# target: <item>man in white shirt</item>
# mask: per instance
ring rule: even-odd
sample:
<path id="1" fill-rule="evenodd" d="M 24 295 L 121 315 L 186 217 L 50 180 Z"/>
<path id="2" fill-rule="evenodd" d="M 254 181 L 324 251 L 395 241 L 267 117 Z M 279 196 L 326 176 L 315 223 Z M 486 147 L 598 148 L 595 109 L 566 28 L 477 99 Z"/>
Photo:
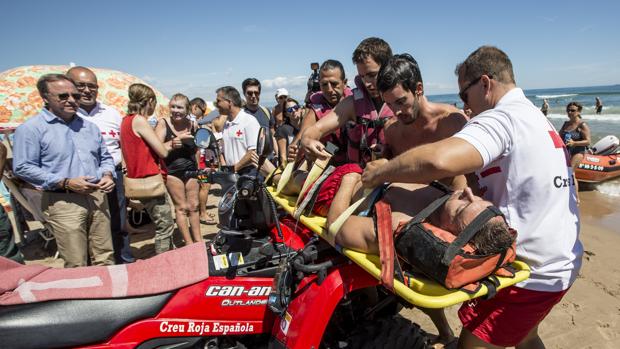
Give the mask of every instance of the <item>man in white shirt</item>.
<path id="1" fill-rule="evenodd" d="M 241 174 L 246 174 L 255 169 L 252 165 L 252 155 L 255 151 L 258 134 L 261 127 L 255 117 L 247 113 L 242 110 L 242 101 L 239 93 L 234 87 L 228 86 L 218 88 L 215 104 L 221 115 L 227 115 L 227 120 L 223 128 L 224 157 L 227 164 L 234 167 L 235 172 Z"/>
<path id="2" fill-rule="evenodd" d="M 113 158 L 116 169 L 116 177 L 115 181 L 116 189 L 107 194 L 111 218 L 111 230 L 114 249 L 114 255 L 116 264 L 133 261 L 130 251 L 127 233 L 123 230 L 126 210 L 123 181 L 121 169 L 122 155 L 120 145 L 120 126 L 122 118 L 117 110 L 98 101 L 98 83 L 96 75 L 86 67 L 77 66 L 69 69 L 65 75 L 75 82 L 76 87 L 81 94 L 77 115 L 97 125 L 100 130 L 108 151 Z"/>
<path id="3" fill-rule="evenodd" d="M 460 132 L 444 140 L 414 148 L 389 161 L 380 160 L 369 163 L 362 176 L 363 184 L 369 188 L 385 182 L 404 182 L 427 183 L 432 180 L 474 172 L 478 177 L 481 195 L 501 209 L 510 225 L 518 231 L 517 244 L 517 256 L 531 266 L 531 275 L 528 280 L 500 291 L 490 300 L 476 299 L 464 304 L 458 312 L 464 327 L 459 340 L 459 348 L 493 348 L 513 346 L 520 348 L 545 348 L 538 334 L 538 325 L 564 295 L 577 277 L 581 264 L 583 248 L 579 240 L 580 223 L 572 172 L 564 144 L 553 127 L 538 108 L 527 99 L 521 89 L 516 87 L 511 61 L 504 52 L 494 47 L 484 46 L 470 54 L 457 68 L 460 97 L 475 115 Z M 393 90 L 380 91 L 385 101 L 393 100 Z M 378 79 L 384 78 L 380 71 Z"/>

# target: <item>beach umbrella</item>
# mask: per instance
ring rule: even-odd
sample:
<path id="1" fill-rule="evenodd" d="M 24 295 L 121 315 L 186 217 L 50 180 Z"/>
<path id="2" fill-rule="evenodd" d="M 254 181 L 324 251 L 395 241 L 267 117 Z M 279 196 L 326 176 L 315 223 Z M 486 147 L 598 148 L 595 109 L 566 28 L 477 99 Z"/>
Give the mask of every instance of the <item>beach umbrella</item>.
<path id="1" fill-rule="evenodd" d="M 43 75 L 53 73 L 64 73 L 71 67 L 62 65 L 35 65 L 15 68 L 0 73 L 0 129 L 12 129 L 38 113 L 43 108 L 43 102 L 38 93 L 36 86 L 37 80 Z M 127 91 L 129 86 L 134 83 L 141 83 L 149 85 L 139 78 L 123 72 L 107 69 L 89 68 L 97 75 L 99 88 L 98 100 L 116 109 L 124 116 L 128 102 Z M 158 104 L 156 113 L 158 117 L 168 116 L 168 98 L 154 88 Z"/>
<path id="2" fill-rule="evenodd" d="M 210 101 L 206 101 L 206 110 L 204 114 L 205 115 L 206 115 L 216 110 L 216 108 L 214 104 L 214 102 Z"/>

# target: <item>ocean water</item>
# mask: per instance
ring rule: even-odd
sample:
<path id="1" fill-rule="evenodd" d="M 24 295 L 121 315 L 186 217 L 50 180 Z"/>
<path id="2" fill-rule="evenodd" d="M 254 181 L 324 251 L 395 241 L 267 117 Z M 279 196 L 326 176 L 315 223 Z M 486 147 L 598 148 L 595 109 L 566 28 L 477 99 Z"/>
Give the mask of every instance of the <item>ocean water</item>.
<path id="1" fill-rule="evenodd" d="M 583 104 L 582 119 L 587 122 L 591 130 L 593 143 L 607 135 L 614 135 L 620 138 L 620 85 L 607 86 L 537 89 L 525 90 L 526 97 L 537 106 L 541 107 L 544 99 L 548 99 L 549 109 L 547 116 L 554 126 L 559 130 L 564 121 L 568 120 L 566 112 L 566 105 L 570 102 L 575 101 Z M 620 178 L 595 185 L 593 189 L 610 196 L 620 197 Z M 431 101 L 455 104 L 462 109 L 463 104 L 457 94 L 445 94 L 428 96 Z M 595 97 L 602 99 L 603 109 L 600 115 L 595 114 Z"/>

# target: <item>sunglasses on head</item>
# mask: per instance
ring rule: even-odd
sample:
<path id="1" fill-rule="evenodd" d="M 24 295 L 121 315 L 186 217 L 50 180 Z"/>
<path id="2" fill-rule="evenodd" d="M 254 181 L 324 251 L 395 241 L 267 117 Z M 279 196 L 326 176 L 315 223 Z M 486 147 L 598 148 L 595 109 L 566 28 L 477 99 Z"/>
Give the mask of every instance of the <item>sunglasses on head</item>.
<path id="1" fill-rule="evenodd" d="M 61 93 L 56 95 L 57 97 L 60 101 L 68 101 L 69 99 L 69 97 L 71 97 L 76 101 L 78 101 L 81 97 L 82 95 L 79 93 Z"/>
<path id="2" fill-rule="evenodd" d="M 300 106 L 299 105 L 295 105 L 295 106 L 290 107 L 284 110 L 288 113 L 292 113 L 300 109 Z"/>

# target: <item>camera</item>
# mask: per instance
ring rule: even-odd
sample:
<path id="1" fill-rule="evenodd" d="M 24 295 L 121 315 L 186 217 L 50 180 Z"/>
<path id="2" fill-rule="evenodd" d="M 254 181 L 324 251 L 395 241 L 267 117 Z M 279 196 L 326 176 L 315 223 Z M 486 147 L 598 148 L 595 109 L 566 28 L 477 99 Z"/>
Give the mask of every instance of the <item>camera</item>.
<path id="1" fill-rule="evenodd" d="M 313 93 L 316 92 L 320 91 L 319 74 L 318 72 L 319 68 L 319 63 L 315 62 L 314 62 L 309 65 L 312 71 L 312 72 L 308 80 L 308 91 Z"/>

